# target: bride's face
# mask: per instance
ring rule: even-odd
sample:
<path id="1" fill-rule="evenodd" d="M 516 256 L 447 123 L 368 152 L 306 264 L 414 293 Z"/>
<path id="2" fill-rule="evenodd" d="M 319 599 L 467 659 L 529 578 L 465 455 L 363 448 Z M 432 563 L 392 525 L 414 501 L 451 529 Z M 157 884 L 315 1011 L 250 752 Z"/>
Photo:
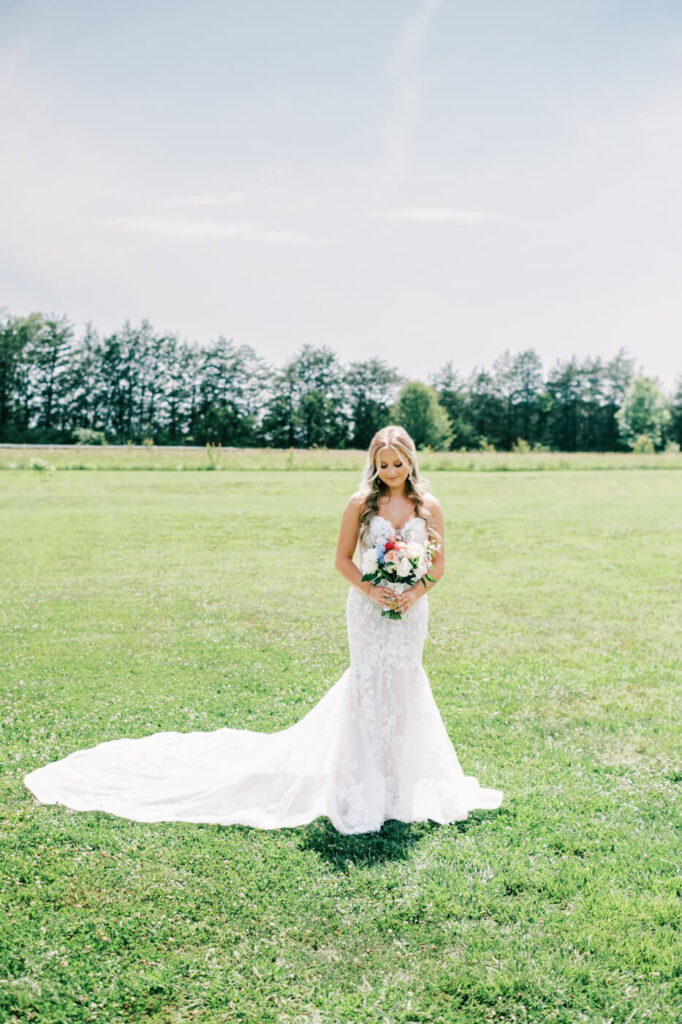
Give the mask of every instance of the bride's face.
<path id="1" fill-rule="evenodd" d="M 394 448 L 384 447 L 378 451 L 376 463 L 379 478 L 389 489 L 395 489 L 403 486 L 409 475 L 409 465 Z"/>

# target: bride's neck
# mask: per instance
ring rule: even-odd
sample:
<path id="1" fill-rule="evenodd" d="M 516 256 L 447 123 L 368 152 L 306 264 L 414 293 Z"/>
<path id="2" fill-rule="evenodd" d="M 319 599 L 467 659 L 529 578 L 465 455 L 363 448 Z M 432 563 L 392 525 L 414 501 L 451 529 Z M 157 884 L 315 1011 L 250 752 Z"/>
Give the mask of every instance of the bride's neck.
<path id="1" fill-rule="evenodd" d="M 385 500 L 400 499 L 409 500 L 404 484 L 394 488 L 387 487 L 382 496 Z"/>

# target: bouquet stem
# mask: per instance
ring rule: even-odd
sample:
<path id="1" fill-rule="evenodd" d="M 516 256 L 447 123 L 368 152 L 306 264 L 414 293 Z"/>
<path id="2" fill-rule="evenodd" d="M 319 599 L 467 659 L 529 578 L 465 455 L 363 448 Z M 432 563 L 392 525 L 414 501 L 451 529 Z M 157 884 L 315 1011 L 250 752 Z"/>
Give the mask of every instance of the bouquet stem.
<path id="1" fill-rule="evenodd" d="M 396 609 L 392 608 L 382 609 L 381 615 L 384 617 L 396 620 L 400 620 L 402 617 L 402 613 Z"/>

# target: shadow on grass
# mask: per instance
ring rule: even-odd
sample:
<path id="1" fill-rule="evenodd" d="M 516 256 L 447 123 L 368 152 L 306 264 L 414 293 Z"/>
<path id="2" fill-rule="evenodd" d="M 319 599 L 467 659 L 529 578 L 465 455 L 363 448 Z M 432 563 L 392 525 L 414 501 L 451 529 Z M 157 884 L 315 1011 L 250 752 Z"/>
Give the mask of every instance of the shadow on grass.
<path id="1" fill-rule="evenodd" d="M 320 818 L 304 828 L 300 845 L 301 849 L 315 851 L 335 869 L 345 872 L 356 866 L 369 866 L 391 861 L 408 859 L 413 849 L 422 839 L 443 828 L 462 834 L 486 820 L 473 814 L 463 821 L 444 826 L 432 821 L 408 823 L 393 819 L 385 822 L 379 831 L 350 835 L 339 833 L 328 818 Z"/>

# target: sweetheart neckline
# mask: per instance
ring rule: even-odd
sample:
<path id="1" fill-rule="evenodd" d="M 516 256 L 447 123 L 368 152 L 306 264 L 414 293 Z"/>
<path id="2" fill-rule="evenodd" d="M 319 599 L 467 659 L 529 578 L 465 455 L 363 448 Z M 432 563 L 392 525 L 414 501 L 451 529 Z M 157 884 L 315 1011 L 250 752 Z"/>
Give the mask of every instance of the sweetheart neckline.
<path id="1" fill-rule="evenodd" d="M 390 520 L 376 513 L 374 517 L 380 519 L 388 524 L 394 531 L 398 533 L 403 531 L 412 522 L 422 518 L 418 516 L 413 516 L 409 518 L 401 528 L 396 528 Z"/>

